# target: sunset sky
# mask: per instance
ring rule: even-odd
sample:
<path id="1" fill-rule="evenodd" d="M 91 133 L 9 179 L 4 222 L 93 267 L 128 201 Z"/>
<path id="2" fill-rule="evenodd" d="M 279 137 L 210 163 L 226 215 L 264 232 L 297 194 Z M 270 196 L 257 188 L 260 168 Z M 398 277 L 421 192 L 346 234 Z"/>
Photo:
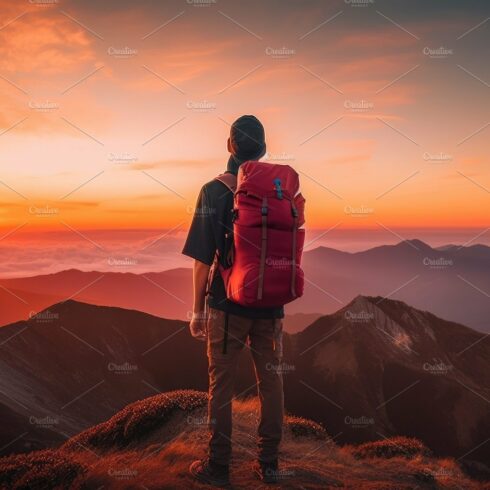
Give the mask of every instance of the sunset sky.
<path id="1" fill-rule="evenodd" d="M 328 230 L 378 230 L 394 242 L 411 229 L 444 230 L 444 241 L 476 240 L 488 244 L 489 211 L 490 67 L 487 56 L 490 43 L 490 4 L 486 1 L 417 0 L 265 1 L 197 0 L 161 1 L 74 1 L 34 0 L 0 2 L 0 250 L 9 261 L 0 274 L 13 275 L 17 258 L 24 264 L 19 270 L 26 272 L 53 268 L 53 258 L 46 255 L 50 243 L 71 244 L 71 253 L 59 253 L 57 269 L 81 263 L 74 258 L 84 247 L 103 249 L 102 240 L 118 235 L 131 248 L 146 247 L 155 239 L 166 240 L 176 257 L 201 185 L 223 171 L 227 160 L 226 143 L 230 123 L 241 114 L 255 114 L 265 124 L 270 160 L 293 165 L 299 171 L 306 200 L 308 230 L 320 234 Z M 171 258 L 153 269 L 169 268 Z"/>

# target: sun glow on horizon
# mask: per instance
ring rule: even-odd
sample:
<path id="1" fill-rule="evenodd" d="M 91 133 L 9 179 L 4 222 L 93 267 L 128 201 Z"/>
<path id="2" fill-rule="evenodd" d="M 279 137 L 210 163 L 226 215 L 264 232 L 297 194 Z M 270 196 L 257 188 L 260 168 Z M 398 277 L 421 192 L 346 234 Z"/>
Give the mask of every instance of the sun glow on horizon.
<path id="1" fill-rule="evenodd" d="M 307 225 L 313 229 L 344 228 L 486 228 L 488 224 L 488 94 L 482 81 L 490 78 L 482 47 L 488 38 L 488 28 L 475 28 L 484 12 L 474 8 L 472 13 L 452 8 L 442 11 L 427 10 L 421 19 L 415 6 L 403 11 L 387 3 L 378 6 L 390 18 L 396 18 L 405 29 L 395 26 L 370 8 L 346 8 L 324 26 L 319 22 L 338 13 L 334 4 L 284 5 L 280 8 L 255 1 L 247 12 L 238 1 L 202 9 L 172 1 L 164 4 L 115 2 L 104 8 L 92 2 L 37 3 L 23 4 L 0 1 L 0 11 L 4 26 L 0 31 L 0 149 L 2 157 L 0 183 L 0 227 L 5 235 L 25 226 L 38 233 L 54 230 L 124 229 L 141 228 L 169 229 L 188 226 L 200 186 L 225 169 L 228 126 L 240 113 L 255 113 L 265 124 L 269 152 L 266 160 L 292 165 L 299 171 L 307 204 Z M 441 39 L 448 41 L 440 52 Z"/>

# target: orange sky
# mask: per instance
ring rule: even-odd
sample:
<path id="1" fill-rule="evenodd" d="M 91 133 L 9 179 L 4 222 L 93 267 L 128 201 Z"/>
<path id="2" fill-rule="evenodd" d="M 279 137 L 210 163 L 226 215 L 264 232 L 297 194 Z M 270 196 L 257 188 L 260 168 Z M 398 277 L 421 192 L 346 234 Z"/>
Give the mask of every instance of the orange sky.
<path id="1" fill-rule="evenodd" d="M 486 228 L 489 222 L 489 69 L 487 49 L 490 26 L 486 2 L 468 1 L 462 11 L 453 0 L 445 3 L 405 2 L 403 9 L 383 0 L 360 8 L 351 1 L 263 2 L 211 1 L 205 6 L 196 1 L 139 2 L 52 1 L 0 2 L 0 229 L 4 235 L 15 230 L 41 233 L 46 230 L 187 227 L 200 185 L 222 171 L 227 160 L 226 143 L 228 124 L 243 113 L 256 114 L 266 127 L 270 160 L 291 164 L 300 172 L 310 228 L 366 228 L 381 227 Z M 432 50 L 444 47 L 442 59 Z"/>

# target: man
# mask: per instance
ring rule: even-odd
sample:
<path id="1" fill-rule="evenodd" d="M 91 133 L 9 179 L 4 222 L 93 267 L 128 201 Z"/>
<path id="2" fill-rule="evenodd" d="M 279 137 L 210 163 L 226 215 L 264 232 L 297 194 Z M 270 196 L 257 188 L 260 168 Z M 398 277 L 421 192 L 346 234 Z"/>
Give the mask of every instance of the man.
<path id="1" fill-rule="evenodd" d="M 196 339 L 206 340 L 209 365 L 209 389 L 208 420 L 210 431 L 208 458 L 192 463 L 190 471 L 199 481 L 215 485 L 229 485 L 229 468 L 231 453 L 233 384 L 239 355 L 245 344 L 249 342 L 255 367 L 260 403 L 260 421 L 258 429 L 258 462 L 255 466 L 256 473 L 265 482 L 272 483 L 278 479 L 278 449 L 282 434 L 283 412 L 283 388 L 280 367 L 282 352 L 282 319 L 284 315 L 284 307 L 266 308 L 246 307 L 227 299 L 223 280 L 219 272 L 212 274 L 207 298 L 209 309 L 205 309 L 207 284 L 211 266 L 217 253 L 222 266 L 226 267 L 226 259 L 231 245 L 228 238 L 232 226 L 233 192 L 221 181 L 214 179 L 202 187 L 183 253 L 195 259 L 193 272 L 194 294 L 193 314 L 190 324 L 191 333 Z M 231 127 L 228 143 L 229 158 L 226 172 L 236 175 L 241 164 L 250 160 L 259 160 L 266 152 L 265 134 L 263 126 L 255 116 L 245 115 L 236 120 Z"/>

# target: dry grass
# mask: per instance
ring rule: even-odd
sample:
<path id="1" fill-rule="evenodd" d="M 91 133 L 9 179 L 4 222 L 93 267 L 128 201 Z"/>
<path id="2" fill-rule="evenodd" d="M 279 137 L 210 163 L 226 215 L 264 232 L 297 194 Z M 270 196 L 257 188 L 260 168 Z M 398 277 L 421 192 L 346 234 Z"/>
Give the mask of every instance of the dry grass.
<path id="1" fill-rule="evenodd" d="M 153 397 L 130 405 L 109 420 L 71 439 L 59 449 L 9 457 L 0 460 L 0 487 L 20 489 L 68 488 L 73 489 L 109 488 L 114 489 L 144 488 L 151 489 L 210 488 L 193 482 L 188 473 L 188 467 L 193 460 L 205 456 L 207 442 L 205 394 L 192 391 L 178 391 Z M 475 489 L 483 487 L 468 479 L 452 459 L 435 459 L 420 442 L 413 439 L 401 438 L 340 448 L 330 439 L 324 429 L 316 423 L 296 417 L 286 417 L 281 459 L 281 489 L 319 489 L 332 488 L 392 490 L 418 489 Z M 257 399 L 234 402 L 234 451 L 232 469 L 233 488 L 266 488 L 254 478 L 251 467 L 255 457 L 255 432 L 258 420 Z"/>

